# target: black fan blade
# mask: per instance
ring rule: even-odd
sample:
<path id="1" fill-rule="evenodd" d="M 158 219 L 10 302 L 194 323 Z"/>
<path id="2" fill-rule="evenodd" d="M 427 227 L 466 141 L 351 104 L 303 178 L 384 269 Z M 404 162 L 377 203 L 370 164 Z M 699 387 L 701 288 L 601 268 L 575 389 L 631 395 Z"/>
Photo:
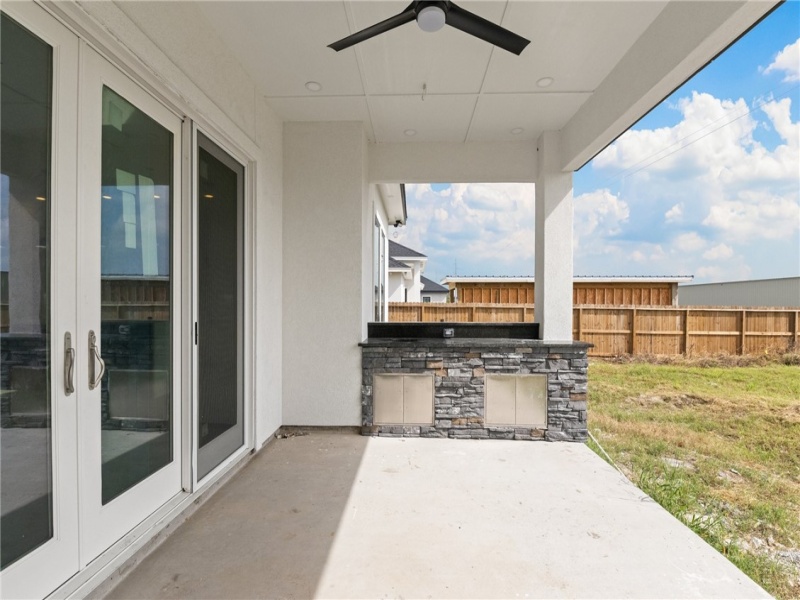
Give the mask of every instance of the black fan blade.
<path id="1" fill-rule="evenodd" d="M 450 3 L 449 7 L 446 13 L 446 24 L 515 54 L 519 56 L 530 41 L 508 30 L 477 15 Z"/>
<path id="2" fill-rule="evenodd" d="M 383 21 L 362 30 L 333 43 L 328 46 L 338 52 L 342 50 L 412 21 L 417 17 L 414 8 L 416 2 L 412 2 L 404 11 Z"/>

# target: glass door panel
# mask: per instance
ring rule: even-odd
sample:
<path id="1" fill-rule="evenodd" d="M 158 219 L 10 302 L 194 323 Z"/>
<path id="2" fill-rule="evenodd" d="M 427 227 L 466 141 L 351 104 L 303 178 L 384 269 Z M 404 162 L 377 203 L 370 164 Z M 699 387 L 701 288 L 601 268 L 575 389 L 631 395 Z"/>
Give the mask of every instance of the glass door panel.
<path id="1" fill-rule="evenodd" d="M 171 375 L 171 213 L 173 185 L 172 149 L 174 140 L 171 132 L 105 85 L 102 91 L 101 277 L 101 342 L 105 370 L 101 383 L 102 398 L 100 407 L 102 474 L 102 504 L 107 503 L 172 461 L 171 432 Z"/>
<path id="2" fill-rule="evenodd" d="M 80 115 L 84 134 L 81 141 L 81 190 L 78 208 L 80 241 L 78 275 L 79 302 L 78 319 L 82 340 L 87 344 L 87 378 L 82 381 L 79 421 L 82 550 L 88 561 L 97 556 L 181 490 L 180 449 L 180 379 L 178 375 L 180 306 L 179 265 L 172 248 L 180 248 L 180 228 L 173 222 L 174 206 L 179 200 L 181 120 L 107 61 L 87 48 L 83 54 Z"/>
<path id="3" fill-rule="evenodd" d="M 0 598 L 42 597 L 78 570 L 77 487 L 75 440 L 75 394 L 68 391 L 66 333 L 75 330 L 75 124 L 64 116 L 75 112 L 78 39 L 33 3 L 4 3 L 0 17 L 0 148 L 0 400 Z M 65 146 L 72 149 L 66 157 L 61 152 Z"/>
<path id="4" fill-rule="evenodd" d="M 53 537 L 52 480 L 51 357 L 50 262 L 50 186 L 52 48 L 3 13 L 0 31 L 2 61 L 0 102 L 2 125 L 0 169 L 0 347 L 2 351 L 0 403 L 1 416 L 0 443 L 0 568 L 4 568 Z"/>
<path id="5" fill-rule="evenodd" d="M 244 444 L 243 393 L 243 229 L 244 167 L 203 135 L 199 133 L 197 198 L 198 214 L 198 391 L 199 403 L 198 426 L 198 479 L 202 478 Z"/>

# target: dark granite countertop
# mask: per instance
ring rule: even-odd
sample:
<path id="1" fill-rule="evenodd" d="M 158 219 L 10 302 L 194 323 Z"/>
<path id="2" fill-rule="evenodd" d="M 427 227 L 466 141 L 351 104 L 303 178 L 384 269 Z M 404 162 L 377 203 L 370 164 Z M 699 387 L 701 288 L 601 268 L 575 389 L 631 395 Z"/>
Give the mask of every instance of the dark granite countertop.
<path id="1" fill-rule="evenodd" d="M 586 350 L 594 345 L 579 341 L 552 341 L 529 339 L 488 338 L 469 338 L 462 338 L 369 338 L 358 344 L 363 348 L 377 347 L 388 347 L 397 348 L 412 347 L 461 348 L 465 347 L 478 348 L 533 348 L 555 352 L 564 351 Z"/>

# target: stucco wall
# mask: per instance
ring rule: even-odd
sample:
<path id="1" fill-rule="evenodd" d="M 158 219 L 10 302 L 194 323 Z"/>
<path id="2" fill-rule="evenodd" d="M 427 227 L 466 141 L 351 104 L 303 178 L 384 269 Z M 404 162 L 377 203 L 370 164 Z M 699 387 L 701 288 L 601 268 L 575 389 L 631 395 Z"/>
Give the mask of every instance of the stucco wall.
<path id="1" fill-rule="evenodd" d="M 284 123 L 284 271 L 287 283 L 283 291 L 283 419 L 285 425 L 357 425 L 360 421 L 360 350 L 358 345 L 364 338 L 364 297 L 369 294 L 371 267 L 363 256 L 364 248 L 371 249 L 371 243 L 364 240 L 365 209 L 370 208 L 366 195 L 365 158 L 367 148 L 361 123 L 340 122 L 336 123 Z"/>
<path id="2" fill-rule="evenodd" d="M 391 272 L 389 275 L 387 293 L 387 300 L 390 302 L 405 302 L 405 293 L 406 285 L 411 280 L 406 280 L 400 272 Z"/>
<path id="3" fill-rule="evenodd" d="M 422 286 L 420 278 L 422 273 L 422 267 L 423 263 L 420 261 L 415 261 L 408 263 L 413 266 L 413 280 L 409 286 L 408 301 L 411 302 L 421 302 L 421 292 Z"/>
<path id="4" fill-rule="evenodd" d="M 385 205 L 376 185 L 372 183 L 370 190 L 373 206 L 373 211 L 381 225 L 386 236 L 384 240 L 384 294 L 383 320 L 388 320 L 389 284 L 388 261 L 388 241 L 391 231 L 388 225 L 388 219 Z M 368 284 L 370 286 L 372 304 L 368 316 L 368 321 L 374 320 L 374 292 L 373 287 L 379 283 L 375 281 L 374 274 L 374 266 L 372 266 L 373 271 Z M 370 248 L 371 253 L 371 260 L 375 260 L 376 253 L 374 227 L 374 216 L 370 225 L 369 238 L 372 244 Z"/>
<path id="5" fill-rule="evenodd" d="M 256 253 L 257 275 L 255 285 L 257 302 L 255 307 L 256 335 L 256 379 L 257 401 L 256 416 L 257 434 L 256 447 L 260 446 L 283 423 L 282 410 L 283 396 L 282 363 L 283 318 L 282 311 L 283 287 L 283 146 L 282 123 L 264 103 L 257 104 L 256 121 L 257 144 L 263 153 L 258 168 L 258 202 L 256 208 Z"/>

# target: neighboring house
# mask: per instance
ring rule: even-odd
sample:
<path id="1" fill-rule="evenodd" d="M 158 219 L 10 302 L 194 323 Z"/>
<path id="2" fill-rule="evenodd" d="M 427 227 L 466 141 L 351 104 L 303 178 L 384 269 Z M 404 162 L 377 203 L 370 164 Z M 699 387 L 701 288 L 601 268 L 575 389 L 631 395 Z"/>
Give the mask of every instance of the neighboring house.
<path id="1" fill-rule="evenodd" d="M 475 11 L 536 41 L 518 58 L 459 31 L 423 33 L 411 23 L 354 49 L 336 52 L 327 45 L 394 12 L 387 2 L 106 2 L 20 0 L 2 3 L 2 142 L 0 270 L 8 272 L 7 314 L 2 321 L 2 460 L 0 509 L 2 597 L 86 597 L 133 562 L 286 426 L 361 427 L 364 386 L 361 349 L 370 321 L 386 315 L 389 262 L 387 230 L 405 220 L 402 182 L 526 182 L 535 184 L 536 301 L 541 343 L 572 339 L 573 174 L 775 7 L 777 1 L 695 2 L 470 2 Z"/>
<path id="2" fill-rule="evenodd" d="M 422 290 L 421 295 L 421 302 L 439 302 L 443 303 L 448 301 L 449 292 L 447 288 L 421 275 Z"/>
<path id="3" fill-rule="evenodd" d="M 388 244 L 389 257 L 388 268 L 388 302 L 446 302 L 448 298 L 448 289 L 422 275 L 427 262 L 427 256 L 412 249 L 390 240 Z"/>
<path id="4" fill-rule="evenodd" d="M 422 277 L 427 260 L 427 256 L 412 249 L 390 240 L 389 245 L 389 271 L 388 302 L 422 302 L 421 296 L 423 288 Z"/>
<path id="5" fill-rule="evenodd" d="M 614 277 L 574 276 L 573 281 L 573 305 L 625 305 L 648 306 L 674 306 L 678 304 L 678 284 L 692 280 L 692 276 L 646 276 Z M 517 304 L 534 304 L 534 277 L 507 277 L 497 276 L 473 277 L 449 276 L 443 279 L 449 288 L 450 302 Z"/>
<path id="6" fill-rule="evenodd" d="M 679 286 L 680 294 L 679 305 L 684 306 L 711 306 L 800 307 L 800 277 L 781 278 L 686 285 Z"/>

